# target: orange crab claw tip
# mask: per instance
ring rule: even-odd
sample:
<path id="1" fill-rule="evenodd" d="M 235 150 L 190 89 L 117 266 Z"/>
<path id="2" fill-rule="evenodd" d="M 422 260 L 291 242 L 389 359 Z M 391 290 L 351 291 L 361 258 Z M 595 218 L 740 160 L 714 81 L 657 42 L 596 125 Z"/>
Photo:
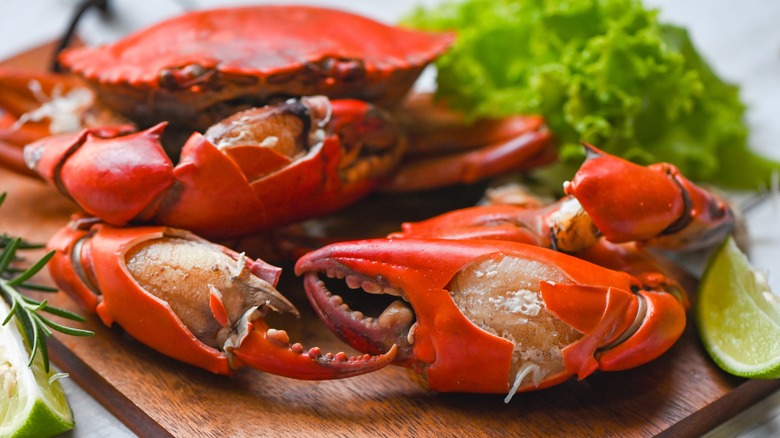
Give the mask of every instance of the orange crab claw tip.
<path id="1" fill-rule="evenodd" d="M 245 365 L 272 374 L 303 380 L 326 380 L 350 377 L 364 374 L 378 370 L 390 364 L 396 357 L 398 349 L 395 344 L 385 353 L 374 356 L 368 355 L 348 356 L 345 352 L 323 354 L 318 346 L 306 350 L 300 343 L 289 344 L 289 338 L 283 330 L 268 329 L 262 321 L 254 321 L 250 330 L 239 347 L 232 349 L 235 367 Z"/>

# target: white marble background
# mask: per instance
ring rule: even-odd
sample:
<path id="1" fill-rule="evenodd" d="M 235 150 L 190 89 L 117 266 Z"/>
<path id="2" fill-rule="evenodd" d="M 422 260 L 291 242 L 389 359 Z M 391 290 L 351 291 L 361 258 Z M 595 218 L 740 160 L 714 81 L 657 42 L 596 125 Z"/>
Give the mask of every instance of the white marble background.
<path id="1" fill-rule="evenodd" d="M 780 149 L 777 145 L 780 136 L 780 0 L 644 0 L 648 6 L 660 7 L 663 20 L 688 27 L 696 45 L 722 77 L 741 86 L 743 99 L 749 106 L 747 120 L 751 128 L 751 146 L 762 153 L 780 159 Z M 1 0 L 0 5 L 0 59 L 7 57 L 56 38 L 63 32 L 78 0 Z M 88 14 L 80 27 L 82 37 L 91 44 L 109 42 L 127 33 L 185 10 L 214 6 L 256 3 L 248 1 L 202 0 L 111 0 L 115 18 L 107 23 L 100 20 L 95 12 Z M 773 290 L 780 292 L 780 229 L 777 225 L 778 209 L 776 202 L 767 202 L 749 213 L 748 220 L 753 246 L 751 255 L 753 263 L 769 272 Z M 65 380 L 66 389 L 77 420 L 77 428 L 65 437 L 122 437 L 134 435 L 71 381 Z M 710 433 L 710 437 L 744 436 L 748 437 L 780 435 L 780 391 Z M 338 0 L 321 0 L 305 2 L 348 9 L 391 23 L 418 4 L 435 5 L 439 0 L 366 0 L 360 1 Z M 432 78 L 428 76 L 422 87 L 430 86 Z"/>

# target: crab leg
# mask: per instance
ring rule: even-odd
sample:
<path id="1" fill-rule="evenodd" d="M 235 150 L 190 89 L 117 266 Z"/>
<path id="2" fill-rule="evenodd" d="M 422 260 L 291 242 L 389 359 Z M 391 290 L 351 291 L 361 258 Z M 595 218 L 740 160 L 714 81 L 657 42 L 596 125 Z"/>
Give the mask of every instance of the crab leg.
<path id="1" fill-rule="evenodd" d="M 23 149 L 13 144 L 0 140 L 0 165 L 16 173 L 33 178 L 41 178 L 38 174 L 27 167 L 24 160 Z"/>
<path id="2" fill-rule="evenodd" d="M 613 242 L 637 241 L 642 244 L 666 249 L 691 250 L 710 246 L 719 242 L 735 228 L 735 216 L 727 202 L 715 194 L 697 186 L 680 174 L 676 167 L 667 163 L 659 163 L 644 167 L 606 153 L 586 144 L 587 158 L 571 182 L 565 185 L 565 192 L 575 197 L 601 234 Z"/>
<path id="3" fill-rule="evenodd" d="M 396 348 L 389 348 L 386 355 L 348 357 L 344 352 L 323 354 L 317 347 L 306 350 L 299 343 L 291 344 L 287 332 L 270 328 L 262 318 L 271 311 L 291 313 L 298 317 L 298 310 L 274 288 L 281 270 L 259 260 L 253 261 L 224 247 L 210 243 L 186 231 L 162 227 L 117 228 L 83 219 L 76 219 L 52 238 L 48 246 L 57 251 L 50 264 L 52 275 L 59 287 L 87 309 L 95 312 L 106 325 L 117 324 L 140 342 L 175 359 L 221 374 L 230 374 L 244 366 L 287 377 L 310 380 L 342 378 L 367 373 L 383 367 L 394 359 Z"/>
<path id="4" fill-rule="evenodd" d="M 92 103 L 92 96 L 80 80 L 74 77 L 48 73 L 34 73 L 12 68 L 0 68 L 0 132 L 0 139 L 20 147 L 33 141 L 55 133 L 80 130 L 82 126 L 82 116 Z"/>
<path id="5" fill-rule="evenodd" d="M 457 184 L 472 183 L 485 178 L 502 174 L 532 169 L 552 162 L 555 158 L 552 135 L 548 130 L 541 116 L 516 116 L 497 119 L 481 119 L 469 122 L 462 114 L 447 107 L 442 102 L 434 102 L 430 94 L 418 94 L 409 98 L 397 113 L 399 121 L 409 138 L 409 149 L 402 164 L 390 180 L 381 186 L 384 192 L 405 192 L 437 188 Z"/>
<path id="6" fill-rule="evenodd" d="M 532 169 L 551 162 L 555 159 L 555 155 L 551 153 L 548 147 L 551 143 L 551 135 L 545 130 L 533 128 L 513 138 L 489 145 L 477 150 L 418 160 L 413 160 L 403 164 L 390 181 L 381 188 L 389 192 L 403 192 L 444 187 L 456 184 L 469 184 L 491 176 Z M 540 123 L 530 122 L 530 126 L 541 126 L 541 118 L 536 118 Z"/>
<path id="7" fill-rule="evenodd" d="M 20 174 L 36 178 L 41 177 L 26 165 L 23 154 L 24 145 L 58 134 L 78 132 L 85 127 L 124 124 L 129 122 L 95 103 L 93 94 L 80 79 L 72 76 L 50 73 L 31 72 L 12 68 L 0 67 L 0 165 Z"/>
<path id="8" fill-rule="evenodd" d="M 356 348 L 377 351 L 387 345 L 400 345 L 396 361 L 412 368 L 425 377 L 429 388 L 441 391 L 502 392 L 543 388 L 559 383 L 573 375 L 582 380 L 597 369 L 616 370 L 629 368 L 654 359 L 671 347 L 681 334 L 685 325 L 685 306 L 676 296 L 665 291 L 646 288 L 633 276 L 601 267 L 580 259 L 547 249 L 514 242 L 490 241 L 460 241 L 433 239 L 381 239 L 333 244 L 305 255 L 296 265 L 296 274 L 303 275 L 310 300 L 337 334 Z M 350 295 L 335 288 L 329 279 L 344 279 L 351 288 L 362 288 L 365 293 L 399 296 L 398 300 L 375 317 L 349 309 Z"/>
<path id="9" fill-rule="evenodd" d="M 394 233 L 390 237 L 434 237 L 454 239 L 473 238 L 519 241 L 551 248 L 570 253 L 579 253 L 599 244 L 601 237 L 613 243 L 636 242 L 638 246 L 644 246 L 675 250 L 691 250 L 705 248 L 719 242 L 736 228 L 735 215 L 725 200 L 685 179 L 674 167 L 664 162 L 646 167 L 637 165 L 587 146 L 588 157 L 571 182 L 565 184 L 567 196 L 549 205 L 536 207 L 497 204 L 476 206 L 453 211 L 415 223 L 404 223 L 400 232 Z"/>

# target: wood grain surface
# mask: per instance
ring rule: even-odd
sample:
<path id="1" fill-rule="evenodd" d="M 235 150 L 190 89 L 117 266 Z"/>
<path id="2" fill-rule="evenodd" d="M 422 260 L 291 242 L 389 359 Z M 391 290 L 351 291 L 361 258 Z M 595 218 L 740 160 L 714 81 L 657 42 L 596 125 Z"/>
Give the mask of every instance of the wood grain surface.
<path id="1" fill-rule="evenodd" d="M 727 375 L 716 368 L 703 351 L 693 324 L 689 324 L 681 340 L 665 355 L 651 363 L 629 371 L 596 374 L 583 381 L 572 381 L 548 390 L 518 394 L 506 405 L 501 395 L 439 394 L 426 391 L 407 370 L 393 366 L 369 375 L 329 382 L 305 382 L 278 377 L 247 369 L 231 377 L 219 376 L 177 362 L 149 349 L 128 337 L 119 327 L 107 328 L 91 314 L 82 326 L 97 332 L 93 338 L 74 338 L 56 334 L 49 344 L 54 362 L 134 432 L 141 436 L 410 436 L 528 436 L 551 435 L 588 436 L 699 436 L 779 388 L 780 381 L 748 381 Z M 0 169 L 0 191 L 8 192 L 8 198 L 0 210 L 0 231 L 44 243 L 76 210 L 76 206 L 42 183 Z M 350 350 L 340 343 L 311 312 L 298 280 L 287 265 L 280 289 L 301 309 L 300 320 L 274 320 L 271 325 L 287 329 L 294 341 L 300 341 L 307 347 L 318 345 L 327 351 Z M 55 305 L 83 313 L 69 298 L 59 293 L 47 297 Z M 370 211 L 377 199 L 369 199 L 354 207 L 355 211 Z M 417 211 L 431 199 L 412 200 L 406 212 Z M 34 65 L 41 57 L 23 57 L 25 65 Z M 35 280 L 47 284 L 53 284 L 45 272 Z"/>

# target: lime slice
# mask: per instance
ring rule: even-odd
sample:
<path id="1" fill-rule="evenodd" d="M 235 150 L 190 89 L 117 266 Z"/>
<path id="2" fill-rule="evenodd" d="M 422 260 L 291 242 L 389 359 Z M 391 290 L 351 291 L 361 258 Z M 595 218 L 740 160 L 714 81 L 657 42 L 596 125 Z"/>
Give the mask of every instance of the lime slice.
<path id="1" fill-rule="evenodd" d="M 733 239 L 729 237 L 716 251 L 710 259 L 700 284 L 696 310 L 697 323 L 704 346 L 714 361 L 725 371 L 738 376 L 750 378 L 780 378 L 780 298 L 771 292 L 765 276 L 751 266 L 747 258 L 736 245 Z"/>
<path id="2" fill-rule="evenodd" d="M 28 367 L 29 353 L 20 330 L 20 326 L 15 316 L 4 326 L 0 326 L 0 437 L 48 437 L 62 433 L 74 427 L 73 417 L 64 392 L 53 370 L 47 373 L 40 355 L 37 355 L 31 367 Z M 9 312 L 8 305 L 0 298 L 0 323 Z"/>

